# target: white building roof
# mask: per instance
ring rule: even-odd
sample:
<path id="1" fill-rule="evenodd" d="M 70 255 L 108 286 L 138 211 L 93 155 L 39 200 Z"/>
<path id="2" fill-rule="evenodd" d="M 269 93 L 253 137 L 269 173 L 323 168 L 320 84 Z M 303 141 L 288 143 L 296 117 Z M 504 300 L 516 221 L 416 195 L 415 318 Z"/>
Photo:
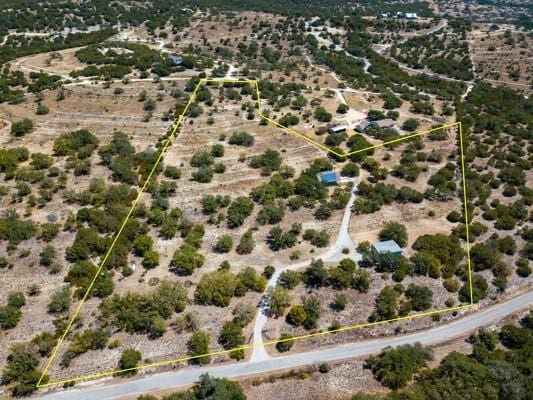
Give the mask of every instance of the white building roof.
<path id="1" fill-rule="evenodd" d="M 348 126 L 346 125 L 337 125 L 329 128 L 329 131 L 332 132 L 337 132 L 344 131 L 348 129 Z"/>
<path id="2" fill-rule="evenodd" d="M 377 252 L 381 254 L 388 253 L 395 253 L 402 252 L 402 248 L 393 240 L 386 240 L 388 241 L 384 241 L 373 244 L 372 246 Z"/>

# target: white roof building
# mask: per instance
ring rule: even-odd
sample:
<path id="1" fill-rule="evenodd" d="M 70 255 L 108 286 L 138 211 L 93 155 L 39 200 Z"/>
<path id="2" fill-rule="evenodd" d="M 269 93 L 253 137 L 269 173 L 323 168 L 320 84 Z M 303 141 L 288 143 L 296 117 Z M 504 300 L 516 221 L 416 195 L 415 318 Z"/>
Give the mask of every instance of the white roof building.
<path id="1" fill-rule="evenodd" d="M 388 241 L 384 241 L 376 243 L 372 245 L 372 248 L 380 254 L 392 253 L 393 254 L 402 254 L 402 248 L 393 240 L 386 240 Z"/>
<path id="2" fill-rule="evenodd" d="M 328 129 L 329 133 L 336 133 L 345 132 L 348 128 L 348 126 L 346 125 L 335 125 L 337 126 L 333 126 Z"/>

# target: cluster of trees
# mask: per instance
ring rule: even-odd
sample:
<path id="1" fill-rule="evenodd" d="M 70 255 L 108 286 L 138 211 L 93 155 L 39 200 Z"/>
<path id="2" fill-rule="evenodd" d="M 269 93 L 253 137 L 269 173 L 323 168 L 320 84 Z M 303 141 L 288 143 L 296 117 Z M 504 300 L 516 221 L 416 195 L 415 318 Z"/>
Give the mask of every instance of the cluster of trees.
<path id="1" fill-rule="evenodd" d="M 73 244 L 66 251 L 66 259 L 72 262 L 87 260 L 94 255 L 101 255 L 108 249 L 112 238 L 100 236 L 100 233 L 115 233 L 125 217 L 132 202 L 136 195 L 136 191 L 124 184 L 107 187 L 100 181 L 93 181 L 94 185 L 91 186 L 92 195 L 89 201 L 93 203 L 95 207 L 79 209 L 77 215 L 73 217 L 73 222 L 86 223 L 90 226 L 78 228 Z M 130 218 L 125 227 L 123 234 L 117 242 L 108 259 L 106 266 L 110 269 L 117 267 L 126 268 L 129 264 L 127 258 L 128 253 L 133 250 L 133 242 L 137 236 L 147 233 L 150 228 L 145 224 L 140 222 L 135 218 Z M 98 206 L 102 205 L 103 209 Z"/>
<path id="2" fill-rule="evenodd" d="M 151 236 L 145 235 L 141 235 L 134 239 L 133 245 L 135 253 L 143 258 L 143 266 L 148 269 L 152 269 L 159 265 L 159 253 L 153 249 L 153 240 Z"/>
<path id="3" fill-rule="evenodd" d="M 15 209 L 7 209 L 2 211 L 0 219 L 0 240 L 5 240 L 9 241 L 9 247 L 12 248 L 16 247 L 20 242 L 32 238 L 37 232 L 37 226 L 32 222 L 28 220 L 22 220 Z"/>
<path id="4" fill-rule="evenodd" d="M 38 369 L 41 358 L 41 355 L 47 355 L 47 353 L 40 353 L 41 348 L 35 343 L 19 343 L 12 346 L 9 354 L 7 358 L 7 362 L 2 372 L 1 381 L 1 385 L 9 385 L 10 390 L 12 395 L 16 397 L 23 397 L 31 395 L 36 389 L 37 383 L 41 377 L 42 372 Z M 43 377 L 42 383 L 47 383 L 49 379 L 47 375 Z M 55 343 L 55 339 L 52 339 L 52 348 Z"/>
<path id="5" fill-rule="evenodd" d="M 81 159 L 85 159 L 91 156 L 92 154 L 97 148 L 99 144 L 99 140 L 92 133 L 85 129 L 75 131 L 61 135 L 60 137 L 54 140 L 53 151 L 56 156 L 75 156 Z"/>
<path id="6" fill-rule="evenodd" d="M 451 77 L 457 79 L 468 81 L 473 80 L 472 63 L 469 56 L 468 45 L 466 41 L 458 38 L 440 37 L 436 34 L 424 35 L 414 36 L 390 48 L 391 56 L 400 62 L 406 64 L 412 68 L 419 69 L 426 68 L 433 72 Z"/>
<path id="7" fill-rule="evenodd" d="M 419 20 L 409 20 L 386 18 L 388 19 L 382 19 L 378 18 L 369 22 L 369 26 L 373 27 L 377 31 L 381 33 L 396 32 L 413 32 L 430 29 L 434 24 L 430 22 L 423 22 Z M 391 4 L 386 6 L 396 9 L 397 6 L 399 9 L 402 5 L 406 8 L 405 12 L 409 12 L 409 5 L 397 4 Z M 431 10 L 424 8 L 423 7 L 422 12 L 417 15 L 422 15 L 431 16 L 432 14 Z M 386 8 L 385 4 L 381 7 Z"/>
<path id="8" fill-rule="evenodd" d="M 199 229 L 191 230 L 190 232 L 186 237 L 186 242 L 181 245 L 174 253 L 171 262 L 170 269 L 180 275 L 191 275 L 195 269 L 199 268 L 204 264 L 205 256 L 197 251 L 200 244 L 199 240 L 203 234 L 203 225 L 194 225 Z M 196 240 L 196 243 L 191 243 L 192 240 Z M 189 239 L 187 243 L 187 238 Z"/>
<path id="9" fill-rule="evenodd" d="M 429 309 L 432 305 L 432 299 L 433 293 L 428 287 L 411 284 L 406 288 L 402 284 L 397 284 L 393 286 L 387 286 L 382 289 L 375 300 L 375 309 L 369 317 L 369 321 L 384 321 L 393 319 L 399 316 L 404 316 L 413 310 L 416 311 L 423 311 Z M 402 294 L 404 297 L 402 300 Z"/>
<path id="10" fill-rule="evenodd" d="M 186 290 L 181 283 L 164 280 L 160 284 L 156 290 L 148 294 L 133 293 L 129 292 L 123 295 L 114 295 L 103 300 L 99 307 L 100 308 L 101 320 L 103 325 L 112 325 L 121 331 L 125 331 L 131 333 L 145 333 L 155 338 L 165 334 L 167 327 L 167 320 L 175 313 L 182 312 L 185 308 L 187 300 L 187 294 Z"/>
<path id="11" fill-rule="evenodd" d="M 230 137 L 228 141 L 229 144 L 243 146 L 248 147 L 252 146 L 255 142 L 255 138 L 250 134 L 244 131 L 239 131 L 241 132 L 234 132 Z"/>
<path id="12" fill-rule="evenodd" d="M 267 281 L 265 277 L 259 274 L 252 268 L 248 267 L 236 274 L 231 273 L 226 266 L 216 271 L 205 273 L 202 276 L 197 286 L 195 293 L 195 299 L 199 304 L 210 305 L 214 305 L 220 307 L 227 307 L 234 296 L 243 296 L 250 290 L 260 293 L 264 291 Z"/>
<path id="13" fill-rule="evenodd" d="M 407 230 L 404 225 L 396 222 L 388 222 L 380 232 L 379 235 L 379 239 L 383 241 L 389 240 L 393 240 L 401 247 L 407 247 L 408 237 Z"/>
<path id="14" fill-rule="evenodd" d="M 234 318 L 230 321 L 225 322 L 223 326 L 218 340 L 220 345 L 227 350 L 235 349 L 229 353 L 230 357 L 237 360 L 240 360 L 244 358 L 244 349 L 240 348 L 245 342 L 245 338 L 243 332 L 243 328 L 247 325 L 254 319 L 256 311 L 255 307 L 247 304 L 239 304 L 233 311 Z"/>
<path id="15" fill-rule="evenodd" d="M 349 194 L 340 188 L 336 188 L 332 194 L 330 203 L 325 201 L 328 194 L 326 186 L 315 177 L 318 172 L 332 168 L 331 163 L 326 159 L 317 159 L 312 163 L 310 168 L 302 172 L 300 176 L 293 181 L 289 180 L 294 174 L 294 168 L 282 164 L 278 153 L 268 150 L 252 159 L 252 164 L 270 172 L 275 169 L 277 173 L 273 174 L 269 182 L 261 184 L 251 190 L 250 197 L 253 201 L 263 206 L 258 214 L 257 219 L 260 224 L 275 224 L 282 220 L 285 210 L 285 199 L 290 210 L 296 210 L 305 205 L 312 209 L 317 200 L 322 200 L 314 215 L 318 219 L 328 219 L 333 210 L 343 208 L 349 200 Z M 253 209 L 253 202 L 247 197 L 237 197 L 229 206 L 226 218 L 230 227 L 240 226 Z M 271 232 L 274 242 L 284 238 L 281 231 L 277 228 Z M 286 238 L 287 244 L 281 247 L 291 247 L 295 236 L 290 233 Z M 300 229 L 296 229 L 293 233 L 298 234 Z M 274 247 L 279 248 L 278 244 L 274 243 Z"/>
<path id="16" fill-rule="evenodd" d="M 0 149 L 0 172 L 5 173 L 5 179 L 11 179 L 14 177 L 18 164 L 25 161 L 29 160 L 29 152 L 26 148 L 22 147 L 14 147 L 16 148 L 4 149 Z"/>
<path id="17" fill-rule="evenodd" d="M 395 129 L 391 128 L 380 128 L 380 127 L 376 125 L 372 125 L 367 128 L 367 129 L 366 133 L 371 136 L 382 141 L 391 141 L 391 140 L 399 138 L 399 134 Z M 391 146 L 393 145 L 389 145 L 389 147 Z"/>
<path id="18" fill-rule="evenodd" d="M 280 275 L 279 284 L 282 288 L 293 289 L 302 281 L 309 289 L 330 286 L 338 290 L 343 290 L 351 287 L 361 292 L 366 292 L 370 289 L 371 277 L 368 271 L 357 267 L 356 263 L 352 260 L 347 258 L 340 261 L 338 265 L 329 269 L 326 269 L 322 260 L 320 259 L 314 261 L 301 273 L 293 271 L 285 271 Z"/>
<path id="19" fill-rule="evenodd" d="M 475 216 L 471 225 L 475 239 L 490 227 L 509 234 L 505 241 L 495 236 L 484 239 L 484 246 L 477 246 L 474 265 L 480 270 L 487 269 L 486 256 L 494 257 L 494 263 L 490 267 L 494 276 L 492 283 L 500 292 L 506 288 L 508 276 L 513 270 L 513 263 L 516 267 L 516 273 L 520 276 L 529 276 L 528 258 L 531 259 L 531 242 L 526 233 L 514 230 L 532 215 L 526 208 L 533 203 L 533 192 L 527 188 L 525 173 L 531 169 L 531 163 L 527 160 L 528 126 L 532 124 L 533 120 L 528 110 L 531 106 L 531 101 L 510 88 L 501 86 L 494 87 L 486 83 L 480 82 L 474 86 L 465 101 L 457 105 L 458 118 L 467 122 L 463 126 L 463 136 L 472 150 L 468 150 L 465 159 L 468 164 L 468 189 L 467 194 L 470 204 L 469 216 L 480 215 L 482 220 Z M 524 245 L 518 246 L 520 235 L 524 240 Z M 495 192 L 498 196 L 503 195 L 503 199 L 494 199 Z M 477 165 L 487 166 L 482 168 Z"/>
<path id="20" fill-rule="evenodd" d="M 11 104 L 16 104 L 20 103 L 24 101 L 24 94 L 22 88 L 28 85 L 27 79 L 25 77 L 22 71 L 11 71 L 9 66 L 4 66 L 0 71 L 0 103 L 8 102 Z"/>
<path id="21" fill-rule="evenodd" d="M 66 312 L 69 310 L 71 303 L 71 290 L 69 285 L 64 285 L 63 287 L 59 288 L 50 295 L 50 300 L 47 306 L 47 311 L 51 314 L 61 314 Z"/>
<path id="22" fill-rule="evenodd" d="M 286 321 L 290 324 L 296 326 L 302 326 L 307 329 L 313 329 L 317 327 L 318 319 L 320 315 L 320 301 L 315 297 L 310 296 L 302 298 L 302 305 L 293 305 L 288 312 L 286 317 Z"/>
<path id="23" fill-rule="evenodd" d="M 392 171 L 392 175 L 402 178 L 410 182 L 415 182 L 422 171 L 428 170 L 426 166 L 421 166 L 416 162 L 421 161 L 438 161 L 438 155 L 430 153 L 430 157 L 426 157 L 426 153 L 422 152 L 416 152 L 411 148 L 407 148 L 402 154 L 400 160 L 400 164 L 395 166 Z"/>
<path id="24" fill-rule="evenodd" d="M 67 35 L 51 40 L 51 37 L 41 37 L 37 36 L 27 37 L 23 35 L 10 36 L 2 46 L 2 52 L 0 58 L 0 65 L 20 57 L 41 53 L 61 50 L 69 48 L 80 47 L 95 43 L 99 43 L 116 34 L 116 30 L 109 28 L 106 28 L 90 32 L 71 33 Z M 30 29 L 34 29 L 33 25 Z"/>
<path id="25" fill-rule="evenodd" d="M 372 395 L 360 393 L 353 396 L 352 400 L 390 400 L 398 398 L 440 398 L 444 392 L 449 398 L 460 398 L 466 396 L 477 398 L 485 398 L 492 395 L 502 398 L 527 399 L 532 387 L 528 369 L 524 367 L 529 359 L 533 342 L 533 315 L 531 312 L 520 320 L 520 326 L 505 325 L 498 331 L 489 331 L 482 328 L 477 332 L 469 337 L 468 342 L 473 346 L 470 355 L 451 351 L 436 368 L 427 369 L 427 363 L 431 358 L 431 351 L 418 345 L 409 345 L 386 349 L 377 356 L 370 357 L 367 361 L 368 367 L 372 370 L 374 377 L 384 385 L 395 390 L 389 393 Z M 415 381 L 408 386 L 415 374 Z"/>
<path id="26" fill-rule="evenodd" d="M 292 96 L 296 99 L 306 87 L 304 84 L 291 82 L 289 83 L 282 83 L 271 80 L 260 80 L 258 84 L 262 99 L 268 100 L 268 103 L 280 108 L 285 105 L 288 106 L 291 104 L 290 97 Z M 295 114 L 289 114 L 293 117 L 299 118 Z M 285 125 L 280 119 L 279 123 L 285 126 L 289 125 Z M 290 120 L 284 122 L 291 122 Z"/>
<path id="27" fill-rule="evenodd" d="M 208 374 L 200 375 L 199 381 L 191 388 L 186 391 L 173 393 L 159 398 L 148 394 L 139 396 L 136 400 L 206 400 L 210 399 L 215 400 L 246 400 L 246 396 L 239 383 L 231 381 L 225 378 L 218 378 L 210 377 Z"/>
<path id="28" fill-rule="evenodd" d="M 25 304 L 25 297 L 23 293 L 19 292 L 13 292 L 8 295 L 7 304 L 0 306 L 0 330 L 4 330 L 11 329 L 16 327 L 22 315 L 21 309 Z"/>
<path id="29" fill-rule="evenodd" d="M 397 389 L 406 385 L 420 369 L 427 366 L 427 362 L 433 359 L 432 350 L 423 348 L 418 342 L 414 345 L 403 345 L 395 348 L 387 347 L 378 355 L 369 357 L 366 361 L 366 365 L 372 372 L 376 380 L 388 387 L 392 389 Z"/>
<path id="30" fill-rule="evenodd" d="M 358 194 L 360 195 L 355 201 L 352 210 L 357 214 L 367 214 L 376 212 L 384 205 L 389 205 L 394 202 L 403 203 L 421 203 L 424 199 L 424 195 L 416 190 L 406 186 L 397 189 L 394 185 L 381 183 L 377 183 L 373 185 L 362 181 L 358 186 Z"/>
<path id="31" fill-rule="evenodd" d="M 87 67 L 77 70 L 70 72 L 70 77 L 77 78 L 81 76 L 86 77 L 100 77 L 107 80 L 118 79 L 122 79 L 126 75 L 130 74 L 132 71 L 130 67 L 121 65 L 107 65 L 99 67 L 92 65 Z"/>
<path id="32" fill-rule="evenodd" d="M 276 251 L 293 247 L 296 244 L 297 238 L 301 231 L 301 224 L 297 223 L 293 223 L 290 229 L 284 230 L 280 227 L 277 226 L 271 229 L 267 238 L 267 242 L 270 248 L 274 251 Z"/>
<path id="33" fill-rule="evenodd" d="M 101 45 L 90 45 L 76 51 L 75 56 L 82 62 L 91 65 L 105 65 L 105 67 L 99 68 L 93 68 L 93 71 L 85 71 L 92 67 L 85 68 L 82 72 L 76 70 L 76 73 L 85 76 L 94 76 L 85 74 L 88 72 L 101 72 L 103 68 L 107 67 L 110 71 L 125 72 L 123 75 L 130 72 L 132 67 L 141 71 L 146 71 L 151 68 L 160 76 L 164 76 L 169 74 L 170 70 L 166 64 L 164 56 L 158 51 L 152 49 L 145 45 L 140 44 L 117 42 L 107 42 L 104 44 L 107 48 L 104 52 L 101 48 Z"/>
<path id="34" fill-rule="evenodd" d="M 452 100 L 466 89 L 464 83 L 448 81 L 424 74 L 416 75 L 410 75 L 395 63 L 382 56 L 373 50 L 370 45 L 374 42 L 373 36 L 365 31 L 366 25 L 359 16 L 353 16 L 345 23 L 350 29 L 347 48 L 348 52 L 357 57 L 365 57 L 371 64 L 367 71 L 371 74 L 365 73 L 363 59 L 350 57 L 341 52 L 312 49 L 317 60 L 327 65 L 354 87 L 373 90 L 377 89 L 385 93 L 387 88 L 393 92 L 401 94 L 401 98 L 409 101 L 420 96 L 419 91 L 438 95 L 447 100 Z M 409 86 L 417 89 L 409 88 Z"/>
<path id="35" fill-rule="evenodd" d="M 262 154 L 252 157 L 250 161 L 250 166 L 254 168 L 261 168 L 261 174 L 267 176 L 271 175 L 275 171 L 279 170 L 282 160 L 280 153 L 278 151 L 270 149 L 266 149 Z"/>
<path id="36" fill-rule="evenodd" d="M 482 243 L 477 243 L 473 245 L 470 252 L 472 268 L 476 272 L 490 269 L 494 277 L 492 284 L 501 292 L 505 291 L 508 282 L 508 278 L 512 272 L 512 267 L 505 262 L 504 257 L 514 255 L 517 250 L 516 243 L 512 236 L 499 237 L 497 234 L 493 234 L 489 239 Z M 525 277 L 529 276 L 531 270 L 528 265 L 529 263 L 527 258 L 520 258 L 516 260 L 516 273 L 520 276 Z"/>
<path id="37" fill-rule="evenodd" d="M 431 235 L 427 234 L 419 237 L 416 240 L 413 244 L 413 249 L 423 254 L 430 255 L 438 260 L 442 266 L 452 270 L 457 267 L 457 266 L 465 254 L 459 240 L 456 236 L 452 235 L 437 234 Z"/>
<path id="38" fill-rule="evenodd" d="M 100 6 L 98 2 L 92 0 L 76 4 L 65 1 L 58 2 L 55 7 L 51 7 L 46 3 L 30 0 L 23 3 L 9 0 L 0 14 L 1 25 L 7 29 L 15 29 L 33 31 L 49 30 L 60 31 L 64 28 L 76 28 L 83 30 L 95 25 L 100 24 L 105 27 L 115 25 L 120 22 L 124 25 L 136 25 L 147 19 L 152 27 L 162 23 L 159 18 L 170 20 L 174 24 L 188 13 L 180 12 L 179 6 L 170 7 L 166 1 L 158 0 L 148 5 L 138 5 L 130 6 L 121 3 L 111 4 L 104 4 Z"/>
<path id="39" fill-rule="evenodd" d="M 226 217 L 227 223 L 230 228 L 236 228 L 243 225 L 246 218 L 251 215 L 254 207 L 253 201 L 247 197 L 241 196 L 236 198 L 229 204 Z"/>
<path id="40" fill-rule="evenodd" d="M 469 284 L 465 266 L 459 265 L 465 254 L 458 237 L 454 235 L 434 234 L 436 235 L 421 235 L 413 244 L 413 249 L 417 251 L 408 259 L 401 254 L 385 253 L 381 254 L 371 248 L 368 242 L 360 243 L 359 250 L 364 254 L 360 266 L 365 268 L 373 266 L 377 272 L 392 273 L 392 278 L 398 282 L 402 281 L 406 275 L 417 276 L 428 276 L 436 279 L 442 277 L 444 287 L 451 293 L 459 291 L 459 301 L 470 302 Z M 384 291 L 385 300 L 384 304 L 395 304 L 393 313 L 386 312 L 380 313 L 388 316 L 395 315 L 398 304 L 394 299 L 398 299 L 403 293 L 408 301 L 403 301 L 400 311 L 402 315 L 414 310 L 422 310 L 431 306 L 431 291 L 422 287 L 408 287 L 405 291 L 401 285 Z M 391 223 L 381 231 L 381 239 L 391 238 L 406 244 L 407 238 L 403 226 Z M 488 294 L 488 284 L 481 275 L 473 275 L 473 299 L 476 303 Z M 462 279 L 464 283 L 461 288 L 454 275 Z M 505 268 L 495 267 L 497 273 L 504 273 Z M 494 260 L 498 265 L 498 257 Z M 378 318 L 374 314 L 373 319 Z"/>
<path id="41" fill-rule="evenodd" d="M 34 126 L 33 121 L 27 118 L 23 118 L 22 120 L 15 122 L 12 123 L 11 130 L 10 134 L 16 137 L 20 137 L 30 132 L 34 129 Z"/>
<path id="42" fill-rule="evenodd" d="M 327 247 L 329 243 L 330 239 L 330 235 L 328 234 L 326 230 L 321 230 L 307 229 L 303 234 L 303 239 L 309 241 L 312 245 L 320 248 Z"/>
<path id="43" fill-rule="evenodd" d="M 49 89 L 54 89 L 60 86 L 61 82 L 61 78 L 56 75 L 50 75 L 46 73 L 42 72 L 30 72 L 29 76 L 32 82 L 28 86 L 28 90 L 33 93 L 39 93 L 44 90 Z M 37 114 L 45 114 L 48 112 L 43 104 L 39 102 L 37 109 Z"/>
<path id="44" fill-rule="evenodd" d="M 66 368 L 70 365 L 72 359 L 90 350 L 101 350 L 105 348 L 108 341 L 109 335 L 105 330 L 100 328 L 94 329 L 89 328 L 81 332 L 75 333 L 71 339 L 67 350 L 63 355 L 61 359 L 61 365 Z"/>
<path id="45" fill-rule="evenodd" d="M 148 150 L 136 153 L 127 136 L 119 131 L 115 131 L 111 141 L 108 145 L 101 146 L 98 151 L 102 163 L 112 171 L 112 176 L 113 180 L 132 185 L 136 184 L 138 180 L 145 180 L 152 169 L 158 156 L 157 152 L 152 150 Z M 172 183 L 164 183 L 159 187 L 155 186 L 155 178 L 162 170 L 162 164 L 154 172 L 154 180 L 150 187 L 150 191 L 155 199 L 168 196 L 173 193 L 174 187 L 168 187 Z M 166 177 L 176 179 L 180 177 L 180 171 L 173 166 L 168 166 L 164 172 Z M 168 188 L 163 191 L 163 187 Z"/>
<path id="46" fill-rule="evenodd" d="M 80 298 L 84 295 L 97 272 L 97 268 L 94 264 L 87 260 L 80 260 L 72 265 L 64 279 L 67 282 L 76 287 L 75 295 Z M 99 275 L 92 288 L 91 295 L 102 298 L 109 296 L 113 291 L 114 285 L 112 279 L 112 275 L 105 267 L 100 271 Z"/>

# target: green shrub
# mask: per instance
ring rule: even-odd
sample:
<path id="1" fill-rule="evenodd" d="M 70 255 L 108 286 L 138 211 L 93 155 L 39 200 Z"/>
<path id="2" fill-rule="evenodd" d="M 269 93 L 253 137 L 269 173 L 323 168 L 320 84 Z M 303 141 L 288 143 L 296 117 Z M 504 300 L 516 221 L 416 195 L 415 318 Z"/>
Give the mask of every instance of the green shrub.
<path id="1" fill-rule="evenodd" d="M 195 293 L 195 300 L 200 304 L 224 307 L 228 306 L 235 293 L 237 286 L 237 279 L 231 272 L 224 270 L 219 270 L 203 274 L 197 286 Z"/>
<path id="2" fill-rule="evenodd" d="M 210 363 L 211 357 L 209 356 L 202 356 L 209 352 L 209 347 L 210 337 L 208 333 L 201 331 L 195 331 L 188 342 L 189 356 L 194 358 L 190 360 L 190 364 L 204 365 Z"/>
<path id="3" fill-rule="evenodd" d="M 13 122 L 11 126 L 11 135 L 18 137 L 24 136 L 26 134 L 32 131 L 34 127 L 33 121 L 27 118 L 25 118 L 21 120 L 16 122 Z"/>
<path id="4" fill-rule="evenodd" d="M 404 345 L 393 348 L 389 347 L 383 350 L 379 355 L 369 357 L 366 362 L 369 368 L 373 371 L 374 377 L 384 385 L 392 389 L 397 389 L 406 385 L 419 370 L 427 365 L 427 362 L 433 359 L 432 351 L 429 349 L 425 349 L 418 343 L 414 345 Z"/>
<path id="5" fill-rule="evenodd" d="M 223 348 L 227 350 L 234 349 L 244 344 L 245 338 L 242 331 L 242 327 L 238 324 L 233 321 L 229 321 L 224 323 L 219 339 L 219 343 Z M 238 349 L 229 353 L 230 357 L 237 360 L 240 360 L 244 358 L 244 349 Z"/>
<path id="6" fill-rule="evenodd" d="M 287 333 L 285 333 L 281 335 L 279 339 L 280 341 L 276 343 L 276 349 L 280 352 L 285 352 L 290 351 L 294 343 L 294 341 L 293 336 Z"/>
<path id="7" fill-rule="evenodd" d="M 120 370 L 124 370 L 131 369 L 137 367 L 139 362 L 143 358 L 140 352 L 134 349 L 127 349 L 122 352 L 118 367 Z M 125 371 L 120 374 L 125 375 L 131 376 L 136 374 L 138 370 L 132 369 L 134 370 Z"/>
<path id="8" fill-rule="evenodd" d="M 255 142 L 255 140 L 253 136 L 246 132 L 242 131 L 240 132 L 236 132 L 232 134 L 229 140 L 229 144 L 238 145 L 248 147 L 252 146 Z"/>

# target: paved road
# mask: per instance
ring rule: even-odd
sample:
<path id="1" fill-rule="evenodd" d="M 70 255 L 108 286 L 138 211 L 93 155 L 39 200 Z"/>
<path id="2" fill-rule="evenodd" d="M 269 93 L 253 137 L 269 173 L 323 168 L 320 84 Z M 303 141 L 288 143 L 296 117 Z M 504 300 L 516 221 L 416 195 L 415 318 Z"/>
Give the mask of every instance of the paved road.
<path id="1" fill-rule="evenodd" d="M 326 349 L 279 357 L 263 361 L 221 365 L 161 373 L 119 383 L 94 385 L 83 388 L 66 390 L 56 393 L 45 395 L 37 398 L 44 400 L 71 400 L 118 399 L 125 396 L 134 396 L 143 393 L 165 389 L 173 389 L 193 384 L 201 374 L 206 373 L 219 377 L 233 378 L 291 368 L 323 362 L 328 362 L 364 356 L 376 353 L 387 346 L 396 346 L 411 343 L 419 342 L 424 345 L 430 345 L 465 335 L 481 326 L 487 325 L 508 315 L 533 305 L 533 291 L 507 301 L 439 327 L 406 335 L 375 339 L 342 345 Z"/>

